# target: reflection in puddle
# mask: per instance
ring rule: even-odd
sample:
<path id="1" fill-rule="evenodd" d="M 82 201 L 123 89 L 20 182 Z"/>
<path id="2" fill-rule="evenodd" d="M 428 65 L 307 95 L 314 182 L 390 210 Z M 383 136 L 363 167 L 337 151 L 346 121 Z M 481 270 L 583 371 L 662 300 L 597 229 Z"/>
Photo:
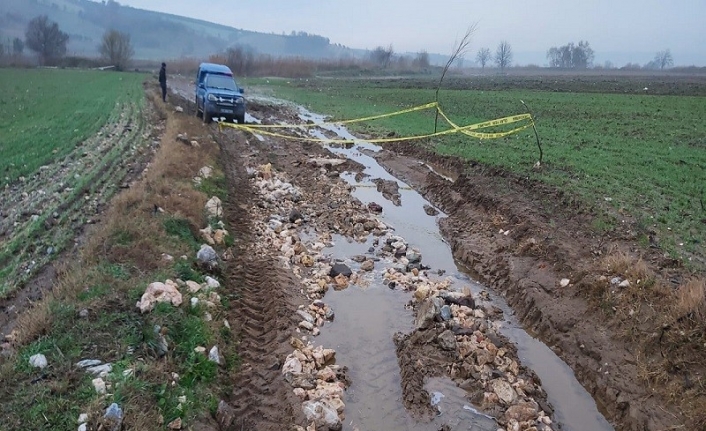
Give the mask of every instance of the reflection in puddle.
<path id="1" fill-rule="evenodd" d="M 455 430 L 495 431 L 498 427 L 493 420 L 463 408 L 469 404 L 464 397 L 464 391 L 448 379 L 429 379 L 428 391 L 437 393 L 440 416 L 431 423 L 418 423 L 403 406 L 400 372 L 393 337 L 396 332 L 409 333 L 413 328 L 413 314 L 404 306 L 409 299 L 407 293 L 391 290 L 382 285 L 382 278 L 375 274 L 375 282 L 366 290 L 354 285 L 343 291 L 329 291 L 323 300 L 332 307 L 336 314 L 334 322 L 326 325 L 315 343 L 336 349 L 336 363 L 348 366 L 352 384 L 344 395 L 346 418 L 343 429 L 365 431 L 375 430 L 398 431 L 438 431 L 441 424 L 448 424 Z"/>

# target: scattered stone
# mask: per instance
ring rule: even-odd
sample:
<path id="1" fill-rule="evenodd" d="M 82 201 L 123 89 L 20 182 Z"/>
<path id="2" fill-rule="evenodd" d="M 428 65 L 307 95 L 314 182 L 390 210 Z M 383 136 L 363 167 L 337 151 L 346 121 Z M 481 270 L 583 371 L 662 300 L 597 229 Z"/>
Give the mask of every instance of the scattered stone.
<path id="1" fill-rule="evenodd" d="M 202 178 L 206 179 L 211 177 L 213 172 L 213 168 L 209 166 L 203 166 L 199 171 L 198 175 Z"/>
<path id="2" fill-rule="evenodd" d="M 439 214 L 439 211 L 433 207 L 427 204 L 426 203 L 423 207 L 424 210 L 427 215 L 431 216 L 435 216 Z"/>
<path id="3" fill-rule="evenodd" d="M 169 423 L 167 426 L 170 429 L 174 430 L 178 430 L 182 429 L 182 420 L 181 418 L 177 418 Z"/>
<path id="4" fill-rule="evenodd" d="M 443 305 L 440 310 L 440 315 L 442 320 L 444 321 L 448 321 L 452 319 L 452 313 L 451 308 L 447 305 Z"/>
<path id="5" fill-rule="evenodd" d="M 221 363 L 221 357 L 219 353 L 219 350 L 217 346 L 213 346 L 209 352 L 209 359 L 210 361 L 220 365 Z"/>
<path id="6" fill-rule="evenodd" d="M 306 417 L 308 422 L 314 422 L 316 429 L 327 429 L 331 431 L 338 431 L 342 429 L 342 423 L 340 418 L 336 409 L 324 401 L 305 401 L 302 405 L 302 409 Z"/>
<path id="7" fill-rule="evenodd" d="M 374 202 L 372 202 L 368 204 L 368 210 L 374 213 L 378 213 L 378 214 L 383 212 L 383 207 L 380 205 Z"/>
<path id="8" fill-rule="evenodd" d="M 412 249 L 414 250 L 408 250 L 406 253 L 406 257 L 411 265 L 412 264 L 413 264 L 421 262 L 422 258 L 421 252 L 420 254 L 419 251 Z"/>
<path id="9" fill-rule="evenodd" d="M 430 296 L 431 292 L 431 290 L 430 286 L 426 285 L 421 285 L 415 290 L 414 295 L 414 297 L 417 302 L 421 302 L 425 300 L 426 298 Z"/>
<path id="10" fill-rule="evenodd" d="M 89 416 L 88 418 L 88 414 L 84 413 L 82 413 L 79 415 L 78 422 L 80 424 L 88 422 Z"/>
<path id="11" fill-rule="evenodd" d="M 334 278 L 335 284 L 334 289 L 337 290 L 342 290 L 347 288 L 348 286 L 349 279 L 343 274 L 339 274 Z"/>
<path id="12" fill-rule="evenodd" d="M 440 298 L 436 297 L 435 298 L 425 299 L 419 307 L 417 311 L 417 316 L 415 320 L 415 325 L 417 329 L 426 329 L 431 327 L 436 317 L 440 312 L 443 302 Z"/>
<path id="13" fill-rule="evenodd" d="M 346 163 L 347 159 L 340 159 L 318 158 L 312 158 L 308 160 L 308 164 L 312 165 L 316 167 L 324 167 L 328 169 L 335 166 L 339 166 Z"/>
<path id="14" fill-rule="evenodd" d="M 76 363 L 75 365 L 80 368 L 84 368 L 97 366 L 103 363 L 102 362 L 101 360 L 93 359 L 85 359 Z"/>
<path id="15" fill-rule="evenodd" d="M 77 431 L 88 431 L 87 424 L 85 423 L 81 423 L 77 429 Z"/>
<path id="16" fill-rule="evenodd" d="M 311 323 L 307 321 L 301 321 L 298 326 L 303 329 L 310 331 L 313 331 L 314 327 L 315 326 Z"/>
<path id="17" fill-rule="evenodd" d="M 92 380 L 92 384 L 97 394 L 105 394 L 106 392 L 106 385 L 103 379 L 99 377 Z"/>
<path id="18" fill-rule="evenodd" d="M 196 281 L 189 280 L 185 282 L 185 283 L 189 292 L 192 293 L 196 293 L 200 291 L 202 287 L 200 284 L 195 282 Z M 192 300 L 194 299 L 193 297 Z"/>
<path id="19" fill-rule="evenodd" d="M 439 297 L 444 301 L 449 304 L 453 304 L 461 306 L 465 306 L 474 310 L 475 306 L 475 302 L 472 296 L 462 292 L 453 292 L 443 291 L 439 293 Z"/>
<path id="20" fill-rule="evenodd" d="M 315 320 L 313 316 L 309 313 L 303 310 L 297 310 L 297 312 L 296 313 L 305 320 L 305 321 L 310 323 L 313 324 L 315 323 Z"/>
<path id="21" fill-rule="evenodd" d="M 175 306 L 180 306 L 182 302 L 182 296 L 178 289 L 176 283 L 167 279 L 165 283 L 158 282 L 154 282 L 149 285 L 148 286 L 140 301 L 136 305 L 142 313 L 153 310 L 155 304 L 159 302 L 170 302 Z"/>
<path id="22" fill-rule="evenodd" d="M 223 216 L 222 201 L 218 197 L 214 196 L 206 203 L 205 207 L 209 216 L 219 218 Z"/>
<path id="23" fill-rule="evenodd" d="M 446 330 L 437 337 L 437 341 L 439 342 L 440 347 L 444 350 L 451 351 L 455 351 L 457 347 L 456 338 L 452 331 Z"/>
<path id="24" fill-rule="evenodd" d="M 294 208 L 295 209 L 292 209 L 288 217 L 290 222 L 293 223 L 297 222 L 299 220 L 303 220 L 303 217 L 301 213 L 298 209 Z"/>
<path id="25" fill-rule="evenodd" d="M 340 263 L 335 263 L 331 268 L 329 275 L 330 276 L 335 278 L 339 275 L 342 275 L 346 277 L 350 277 L 352 275 L 352 271 L 347 265 Z"/>
<path id="26" fill-rule="evenodd" d="M 493 379 L 489 384 L 492 390 L 499 398 L 505 405 L 512 405 L 517 399 L 517 393 L 507 381 L 500 379 Z"/>
<path id="27" fill-rule="evenodd" d="M 180 106 L 176 106 L 175 108 L 175 112 L 179 113 L 183 113 L 184 111 L 184 109 Z"/>
<path id="28" fill-rule="evenodd" d="M 361 270 L 369 272 L 373 270 L 375 266 L 373 261 L 371 260 L 367 260 L 361 264 Z"/>
<path id="29" fill-rule="evenodd" d="M 221 245 L 225 244 L 225 240 L 228 235 L 228 231 L 224 229 L 218 229 L 214 232 L 213 236 L 213 240 L 217 245 Z"/>
<path id="30" fill-rule="evenodd" d="M 112 373 L 112 364 L 108 363 L 105 364 L 88 367 L 84 370 L 89 373 L 94 375 L 95 376 L 103 377 L 107 376 L 111 371 Z"/>
<path id="31" fill-rule="evenodd" d="M 301 374 L 303 369 L 301 361 L 291 353 L 285 360 L 285 362 L 282 368 L 282 374 L 292 373 L 293 374 Z"/>
<path id="32" fill-rule="evenodd" d="M 206 283 L 208 288 L 213 289 L 217 289 L 221 287 L 221 286 L 220 282 L 213 278 L 209 276 L 206 276 L 205 279 Z"/>
<path id="33" fill-rule="evenodd" d="M 537 418 L 538 412 L 538 407 L 535 403 L 522 402 L 511 406 L 506 411 L 504 416 L 506 421 L 514 420 L 518 422 L 522 422 L 534 420 Z"/>
<path id="34" fill-rule="evenodd" d="M 617 285 L 621 283 L 622 281 L 623 280 L 619 277 L 615 277 L 611 279 L 610 282 L 611 285 Z"/>
<path id="35" fill-rule="evenodd" d="M 203 244 L 197 254 L 197 260 L 200 265 L 211 270 L 214 269 L 218 266 L 218 256 L 214 249 L 209 245 Z"/>
<path id="36" fill-rule="evenodd" d="M 624 280 L 618 284 L 618 287 L 623 288 L 629 287 L 631 284 L 629 280 Z"/>
<path id="37" fill-rule="evenodd" d="M 87 318 L 89 315 L 89 311 L 86 309 L 82 309 L 79 313 L 79 317 L 82 318 Z"/>
<path id="38" fill-rule="evenodd" d="M 35 368 L 43 369 L 48 366 L 48 362 L 44 354 L 38 353 L 39 354 L 32 355 L 29 359 L 29 365 Z"/>
<path id="39" fill-rule="evenodd" d="M 570 280 L 566 278 L 565 278 L 560 281 L 560 285 L 563 289 L 563 287 L 567 287 L 570 283 Z"/>
<path id="40" fill-rule="evenodd" d="M 113 431 L 120 431 L 122 426 L 123 418 L 123 411 L 118 404 L 113 403 L 107 408 L 103 417 L 102 424 L 104 430 Z"/>
<path id="41" fill-rule="evenodd" d="M 189 144 L 190 142 L 189 138 L 188 140 L 188 135 L 184 133 L 181 133 L 177 135 L 176 139 L 177 141 L 185 144 Z"/>

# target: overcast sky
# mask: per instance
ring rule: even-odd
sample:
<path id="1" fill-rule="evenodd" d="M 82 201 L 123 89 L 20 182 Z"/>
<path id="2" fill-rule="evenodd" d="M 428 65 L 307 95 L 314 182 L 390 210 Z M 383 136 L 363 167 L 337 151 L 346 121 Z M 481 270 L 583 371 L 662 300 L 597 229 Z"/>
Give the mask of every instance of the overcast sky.
<path id="1" fill-rule="evenodd" d="M 546 51 L 553 46 L 560 46 L 572 41 L 587 40 L 596 53 L 595 64 L 610 60 L 618 67 L 628 62 L 647 63 L 657 51 L 670 48 L 676 65 L 706 65 L 706 0 L 470 0 L 266 0 L 248 1 L 226 0 L 118 0 L 121 4 L 196 18 L 249 30 L 278 33 L 296 31 L 303 31 L 328 37 L 332 43 L 339 43 L 354 48 L 372 49 L 380 45 L 392 45 L 396 52 L 417 52 L 424 49 L 431 53 L 449 54 L 456 40 L 462 36 L 469 24 L 478 23 L 468 57 L 474 57 L 479 47 L 489 47 L 493 52 L 501 40 L 508 40 L 515 54 L 515 63 L 526 64 L 533 63 L 542 65 L 546 63 Z"/>

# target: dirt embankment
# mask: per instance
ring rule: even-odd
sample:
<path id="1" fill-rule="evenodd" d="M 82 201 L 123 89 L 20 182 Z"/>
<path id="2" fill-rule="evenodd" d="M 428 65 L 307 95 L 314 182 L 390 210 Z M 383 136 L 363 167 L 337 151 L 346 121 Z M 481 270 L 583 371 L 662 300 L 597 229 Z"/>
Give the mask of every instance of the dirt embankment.
<path id="1" fill-rule="evenodd" d="M 408 182 L 449 216 L 441 222 L 442 232 L 454 251 L 455 257 L 472 271 L 480 281 L 504 295 L 526 328 L 545 342 L 572 367 L 578 379 L 595 398 L 602 412 L 621 430 L 656 430 L 689 428 L 701 430 L 704 425 L 704 391 L 694 387 L 705 370 L 695 325 L 674 317 L 669 298 L 676 298 L 673 283 L 688 280 L 689 273 L 657 251 L 639 249 L 628 232 L 634 226 L 625 226 L 623 231 L 598 236 L 590 227 L 592 216 L 577 205 L 570 205 L 562 193 L 503 172 L 463 163 L 411 145 L 399 145 L 378 155 L 378 161 L 394 174 Z M 420 160 L 456 179 L 450 182 L 420 167 Z"/>

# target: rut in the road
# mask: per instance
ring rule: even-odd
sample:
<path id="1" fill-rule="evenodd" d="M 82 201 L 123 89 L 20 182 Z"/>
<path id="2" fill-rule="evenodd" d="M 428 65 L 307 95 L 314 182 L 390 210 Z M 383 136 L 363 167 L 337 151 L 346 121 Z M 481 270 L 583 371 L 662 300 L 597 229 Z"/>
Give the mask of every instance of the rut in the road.
<path id="1" fill-rule="evenodd" d="M 238 296 L 229 307 L 229 318 L 239 345 L 238 350 L 241 360 L 241 368 L 234 381 L 232 394 L 227 401 L 234 411 L 234 420 L 225 427 L 234 430 L 271 431 L 289 429 L 289 425 L 294 424 L 299 413 L 293 410 L 292 389 L 284 380 L 279 370 L 282 357 L 286 355 L 293 322 L 291 317 L 295 309 L 291 302 L 290 286 L 295 285 L 286 272 L 277 267 L 277 259 L 256 255 L 251 248 L 253 241 L 251 217 L 248 209 L 256 198 L 248 180 L 244 165 L 241 161 L 244 143 L 239 139 L 228 139 L 228 143 L 220 142 L 229 193 L 225 206 L 229 226 L 236 241 L 236 254 L 227 271 L 227 283 Z"/>

